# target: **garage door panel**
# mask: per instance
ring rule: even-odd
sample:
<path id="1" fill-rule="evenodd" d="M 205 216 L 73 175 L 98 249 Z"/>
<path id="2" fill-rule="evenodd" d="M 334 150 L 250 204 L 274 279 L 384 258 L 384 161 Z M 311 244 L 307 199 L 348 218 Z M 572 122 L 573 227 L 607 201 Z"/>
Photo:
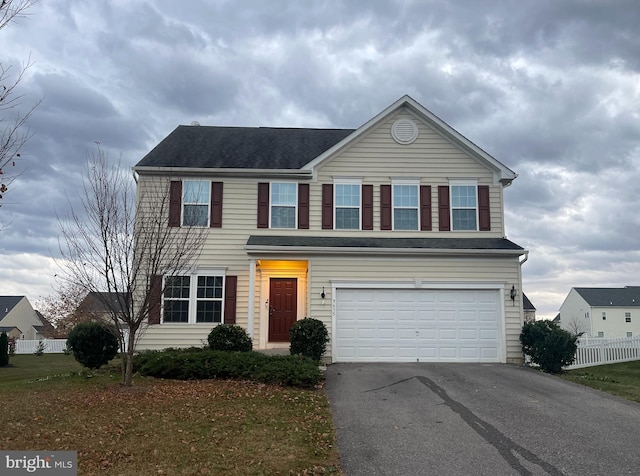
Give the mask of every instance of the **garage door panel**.
<path id="1" fill-rule="evenodd" d="M 405 289 L 395 290 L 373 289 L 338 289 L 336 298 L 335 361 L 395 361 L 399 362 L 426 361 L 475 361 L 498 362 L 500 355 L 498 291 L 492 290 L 425 290 Z"/>

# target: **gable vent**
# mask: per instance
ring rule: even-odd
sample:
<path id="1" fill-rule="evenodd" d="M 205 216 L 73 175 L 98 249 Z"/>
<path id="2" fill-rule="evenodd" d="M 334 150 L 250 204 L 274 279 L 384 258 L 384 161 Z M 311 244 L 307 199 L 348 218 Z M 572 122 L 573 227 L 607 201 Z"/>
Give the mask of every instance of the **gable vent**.
<path id="1" fill-rule="evenodd" d="M 392 136 L 397 143 L 405 145 L 409 144 L 415 141 L 418 136 L 418 128 L 415 122 L 408 119 L 399 119 L 393 123 L 391 130 Z"/>

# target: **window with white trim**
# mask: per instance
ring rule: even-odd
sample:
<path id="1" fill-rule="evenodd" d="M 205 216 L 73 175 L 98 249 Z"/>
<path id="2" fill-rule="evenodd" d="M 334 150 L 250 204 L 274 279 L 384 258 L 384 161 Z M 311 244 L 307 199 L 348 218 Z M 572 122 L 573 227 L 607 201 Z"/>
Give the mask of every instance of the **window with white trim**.
<path id="1" fill-rule="evenodd" d="M 209 226 L 209 209 L 210 201 L 209 197 L 211 185 L 210 181 L 188 180 L 183 181 L 182 214 L 182 226 L 188 226 L 205 227 Z"/>
<path id="2" fill-rule="evenodd" d="M 419 187 L 417 183 L 392 183 L 393 230 L 419 230 Z"/>
<path id="3" fill-rule="evenodd" d="M 626 331 L 626 337 L 633 337 L 633 333 L 628 331 L 627 333 Z"/>
<path id="4" fill-rule="evenodd" d="M 606 312 L 603 311 L 602 314 L 602 320 L 606 320 Z"/>
<path id="5" fill-rule="evenodd" d="M 335 202 L 335 229 L 360 229 L 361 217 L 361 183 L 357 182 L 340 182 L 336 181 L 334 185 Z"/>
<path id="6" fill-rule="evenodd" d="M 224 275 L 206 273 L 182 276 L 165 276 L 163 299 L 163 323 L 223 323 L 223 317 Z"/>
<path id="7" fill-rule="evenodd" d="M 477 231 L 478 216 L 477 197 L 477 185 L 475 182 L 463 181 L 450 183 L 451 203 L 451 218 L 452 230 Z"/>
<path id="8" fill-rule="evenodd" d="M 271 228 L 288 228 L 295 229 L 297 225 L 296 220 L 297 215 L 296 211 L 297 203 L 297 183 L 271 183 L 270 190 L 270 205 L 271 221 L 270 219 Z"/>
<path id="9" fill-rule="evenodd" d="M 625 312 L 625 322 L 630 323 L 631 321 L 631 312 Z"/>

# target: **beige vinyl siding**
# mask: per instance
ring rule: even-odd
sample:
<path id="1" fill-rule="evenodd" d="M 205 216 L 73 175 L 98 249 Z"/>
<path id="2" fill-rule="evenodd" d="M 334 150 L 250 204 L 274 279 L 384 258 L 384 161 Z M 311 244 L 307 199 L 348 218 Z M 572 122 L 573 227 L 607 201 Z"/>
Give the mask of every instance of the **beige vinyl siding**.
<path id="1" fill-rule="evenodd" d="M 441 136 L 415 117 L 407 113 L 393 116 L 343 151 L 320 165 L 317 175 L 317 182 L 311 184 L 310 193 L 310 229 L 321 229 L 321 187 L 323 183 L 333 183 L 334 178 L 356 177 L 362 179 L 362 184 L 374 184 L 374 232 L 397 236 L 405 236 L 412 232 L 380 231 L 380 202 L 379 185 L 391 183 L 392 178 L 420 178 L 420 185 L 430 185 L 432 196 L 432 212 L 433 234 L 437 233 L 439 237 L 452 236 L 461 236 L 460 232 L 438 232 L 437 194 L 439 185 L 449 185 L 449 179 L 476 179 L 479 185 L 490 185 L 491 221 L 491 232 L 481 232 L 484 237 L 504 237 L 502 199 L 502 185 L 494 182 L 494 175 L 486 166 L 480 163 Z M 419 125 L 419 135 L 415 142 L 406 146 L 396 143 L 391 136 L 391 126 L 399 118 L 410 118 Z M 425 232 L 419 232 L 423 237 Z"/>
<path id="2" fill-rule="evenodd" d="M 518 275 L 519 263 L 517 258 L 457 258 L 453 257 L 391 258 L 374 258 L 370 257 L 356 258 L 336 258 L 323 257 L 310 260 L 310 273 L 309 288 L 311 317 L 322 320 L 332 333 L 332 281 L 361 281 L 385 283 L 390 281 L 408 283 L 408 288 L 415 288 L 414 280 L 420 279 L 422 288 L 428 289 L 430 284 L 439 283 L 453 284 L 459 283 L 461 288 L 472 287 L 474 283 L 496 283 L 504 287 L 504 309 L 506 329 L 506 356 L 508 362 L 521 362 L 522 355 L 519 337 L 522 325 L 521 298 L 520 292 L 513 303 L 508 295 L 512 285 L 518 286 Z M 320 296 L 324 285 L 327 296 L 323 306 Z"/>

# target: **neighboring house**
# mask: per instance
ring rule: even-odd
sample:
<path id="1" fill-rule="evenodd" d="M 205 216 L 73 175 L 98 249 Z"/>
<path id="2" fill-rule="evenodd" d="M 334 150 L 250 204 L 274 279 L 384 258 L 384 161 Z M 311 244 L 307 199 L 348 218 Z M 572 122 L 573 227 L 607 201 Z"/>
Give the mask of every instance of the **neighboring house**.
<path id="1" fill-rule="evenodd" d="M 640 286 L 626 286 L 622 288 L 572 288 L 565 299 L 560 309 L 560 319 L 561 327 L 575 334 L 584 333 L 590 337 L 622 338 L 640 335 Z"/>
<path id="2" fill-rule="evenodd" d="M 43 324 L 36 312 L 31 305 L 26 296 L 0 296 L 0 332 L 7 332 L 7 335 L 14 338 L 32 340 L 43 338 L 44 336 L 38 332 Z"/>
<path id="3" fill-rule="evenodd" d="M 523 308 L 524 322 L 534 322 L 536 318 L 535 316 L 536 312 L 536 309 L 527 296 L 523 292 Z"/>
<path id="4" fill-rule="evenodd" d="M 127 328 L 126 323 L 121 320 L 120 315 L 123 314 L 128 304 L 128 299 L 125 293 L 107 292 L 89 292 L 74 311 L 72 320 L 76 323 L 80 322 L 97 321 L 110 325 L 114 324 L 114 313 L 118 315 L 118 325 L 121 330 Z"/>
<path id="5" fill-rule="evenodd" d="M 529 252 L 505 238 L 503 191 L 518 175 L 408 96 L 403 97 L 357 129 L 322 129 L 179 126 L 136 165 L 139 199 L 145 201 L 145 191 L 163 180 L 170 191 L 168 227 L 206 227 L 209 231 L 198 264 L 180 277 L 151 278 L 163 284 L 158 304 L 140 341 L 139 349 L 202 345 L 212 327 L 220 323 L 236 323 L 249 331 L 256 349 L 288 348 L 290 325 L 307 315 L 325 322 L 331 339 L 326 357 L 335 362 L 377 361 L 522 362 L 519 336 L 523 322 L 521 260 Z"/>
<path id="6" fill-rule="evenodd" d="M 36 315 L 40 322 L 40 324 L 33 327 L 36 329 L 38 337 L 46 338 L 48 339 L 57 337 L 57 333 L 55 327 L 37 310 L 35 310 Z"/>

